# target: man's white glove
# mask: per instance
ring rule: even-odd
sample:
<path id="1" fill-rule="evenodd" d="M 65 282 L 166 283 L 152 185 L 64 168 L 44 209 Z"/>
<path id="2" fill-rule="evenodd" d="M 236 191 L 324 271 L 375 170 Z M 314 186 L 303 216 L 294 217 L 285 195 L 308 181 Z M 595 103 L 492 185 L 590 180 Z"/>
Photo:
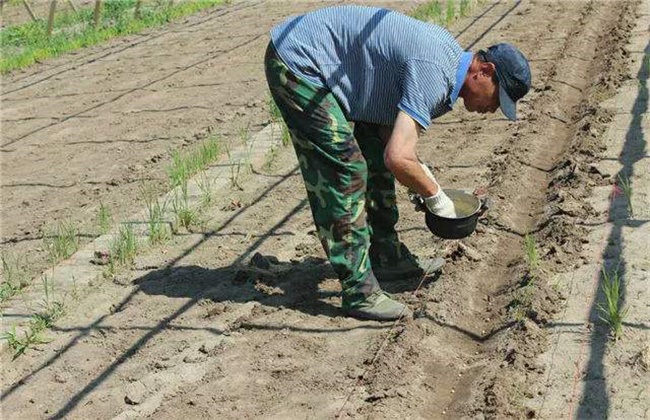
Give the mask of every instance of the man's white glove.
<path id="1" fill-rule="evenodd" d="M 433 196 L 423 198 L 425 204 L 428 210 L 432 213 L 442 217 L 449 218 L 456 218 L 456 214 L 455 207 L 452 201 L 444 192 L 440 187 L 438 193 Z"/>
<path id="2" fill-rule="evenodd" d="M 427 176 L 435 183 L 438 188 L 438 192 L 433 196 L 423 198 L 425 205 L 430 212 L 439 216 L 449 218 L 456 218 L 455 206 L 451 200 L 444 192 L 436 180 L 429 166 L 421 162 L 422 168 Z"/>

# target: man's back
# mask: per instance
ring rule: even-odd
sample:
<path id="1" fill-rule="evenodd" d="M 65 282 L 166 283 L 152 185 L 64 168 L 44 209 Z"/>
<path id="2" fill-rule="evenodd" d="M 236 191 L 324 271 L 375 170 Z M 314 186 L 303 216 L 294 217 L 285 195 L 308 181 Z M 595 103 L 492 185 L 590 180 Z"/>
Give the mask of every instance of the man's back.
<path id="1" fill-rule="evenodd" d="M 272 30 L 272 41 L 280 56 L 294 73 L 321 87 L 331 90 L 350 119 L 389 125 L 393 123 L 399 108 L 411 115 L 424 127 L 428 126 L 431 118 L 441 115 L 450 109 L 449 97 L 456 82 L 455 76 L 463 49 L 445 29 L 419 21 L 396 12 L 384 9 L 356 6 L 344 6 L 323 9 L 290 19 Z"/>

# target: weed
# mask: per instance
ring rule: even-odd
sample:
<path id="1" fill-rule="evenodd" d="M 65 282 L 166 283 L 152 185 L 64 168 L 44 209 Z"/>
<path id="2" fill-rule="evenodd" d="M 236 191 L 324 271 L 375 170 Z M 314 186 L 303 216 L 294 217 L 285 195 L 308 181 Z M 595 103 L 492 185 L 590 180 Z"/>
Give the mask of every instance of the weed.
<path id="1" fill-rule="evenodd" d="M 0 339 L 7 340 L 9 346 L 13 351 L 13 360 L 14 360 L 24 353 L 31 345 L 44 344 L 48 342 L 40 337 L 40 331 L 36 331 L 30 328 L 24 331 L 24 338 L 21 340 L 13 327 L 11 331 L 6 331 L 0 335 Z"/>
<path id="2" fill-rule="evenodd" d="M 605 299 L 605 305 L 600 303 L 596 306 L 601 313 L 600 319 L 608 324 L 610 328 L 610 334 L 614 340 L 620 339 L 622 335 L 622 327 L 623 321 L 627 314 L 627 309 L 620 308 L 620 293 L 621 279 L 618 270 L 618 265 L 612 272 L 608 272 L 604 264 L 601 271 L 603 280 L 602 289 Z"/>
<path id="3" fill-rule="evenodd" d="M 629 217 L 632 218 L 634 217 L 634 214 L 632 202 L 632 196 L 633 192 L 631 183 L 630 178 L 619 173 L 618 177 L 619 185 L 622 190 L 627 202 L 627 209 Z"/>
<path id="4" fill-rule="evenodd" d="M 64 305 L 60 302 L 51 300 L 53 289 L 53 284 L 49 282 L 45 275 L 43 278 L 43 284 L 45 291 L 45 297 L 42 306 L 42 312 L 32 315 L 28 326 L 23 333 L 25 337 L 21 339 L 16 332 L 15 327 L 10 330 L 0 334 L 0 339 L 7 340 L 9 346 L 13 351 L 13 358 L 14 360 L 25 352 L 29 348 L 34 345 L 43 344 L 49 342 L 41 337 L 41 333 L 52 325 L 64 314 Z"/>
<path id="5" fill-rule="evenodd" d="M 137 241 L 132 226 L 127 224 L 121 226 L 117 237 L 113 241 L 111 245 L 109 263 L 109 270 L 111 273 L 115 273 L 117 267 L 130 265 L 133 263 L 137 250 Z"/>
<path id="6" fill-rule="evenodd" d="M 45 248 L 48 253 L 48 260 L 51 264 L 55 264 L 62 260 L 67 258 L 73 254 L 78 248 L 78 231 L 75 225 L 69 221 L 62 221 L 50 232 L 46 234 L 44 241 Z"/>
<path id="7" fill-rule="evenodd" d="M 109 230 L 111 226 L 112 221 L 112 217 L 110 211 L 108 207 L 104 205 L 101 200 L 98 212 L 97 221 L 99 229 L 100 234 L 106 234 Z"/>
<path id="8" fill-rule="evenodd" d="M 2 264 L 2 268 L 3 280 L 0 284 L 0 302 L 4 302 L 19 292 L 24 287 L 27 285 L 24 268 L 26 262 L 24 258 L 3 253 L 0 257 Z"/>
<path id="9" fill-rule="evenodd" d="M 161 204 L 157 197 L 153 189 L 149 189 L 142 185 L 140 190 L 148 212 L 148 217 L 147 221 L 149 242 L 153 245 L 161 243 L 168 239 L 170 237 L 164 217 L 167 205 L 167 201 L 165 201 Z"/>

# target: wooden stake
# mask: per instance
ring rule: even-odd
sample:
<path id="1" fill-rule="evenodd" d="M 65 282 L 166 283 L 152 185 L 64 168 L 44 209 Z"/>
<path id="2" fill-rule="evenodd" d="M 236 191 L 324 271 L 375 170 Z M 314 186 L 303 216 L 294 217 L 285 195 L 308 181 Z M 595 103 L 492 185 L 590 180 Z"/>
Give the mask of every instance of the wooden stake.
<path id="1" fill-rule="evenodd" d="M 135 11 L 134 15 L 135 19 L 140 19 L 141 10 L 141 6 L 142 0 L 137 0 L 136 3 L 135 7 Z"/>
<path id="2" fill-rule="evenodd" d="M 77 13 L 78 11 L 78 10 L 75 4 L 74 4 L 73 0 L 67 0 L 67 2 L 74 12 Z"/>
<path id="3" fill-rule="evenodd" d="M 58 0 L 50 0 L 50 5 L 48 19 L 47 30 L 47 34 L 48 38 L 51 34 L 53 29 L 53 24 L 55 15 L 56 7 L 56 1 Z"/>
<path id="4" fill-rule="evenodd" d="M 23 5 L 24 5 L 28 12 L 31 18 L 34 22 L 38 20 L 38 19 L 31 8 L 27 0 L 22 0 Z"/>
<path id="5" fill-rule="evenodd" d="M 101 16 L 102 0 L 96 0 L 95 4 L 94 13 L 94 27 L 96 28 L 98 27 Z"/>

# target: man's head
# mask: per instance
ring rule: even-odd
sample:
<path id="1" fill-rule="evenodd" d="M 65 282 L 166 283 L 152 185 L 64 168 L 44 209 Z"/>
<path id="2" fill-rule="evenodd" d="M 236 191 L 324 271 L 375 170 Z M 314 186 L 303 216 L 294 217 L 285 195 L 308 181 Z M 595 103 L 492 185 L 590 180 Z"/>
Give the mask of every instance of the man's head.
<path id="1" fill-rule="evenodd" d="M 475 54 L 459 96 L 463 97 L 465 106 L 468 111 L 481 113 L 494 112 L 500 107 L 503 113 L 511 120 L 516 120 L 516 102 L 520 99 L 529 91 L 531 84 L 531 77 L 530 68 L 527 60 L 519 50 L 510 44 L 502 43 L 492 46 Z"/>

